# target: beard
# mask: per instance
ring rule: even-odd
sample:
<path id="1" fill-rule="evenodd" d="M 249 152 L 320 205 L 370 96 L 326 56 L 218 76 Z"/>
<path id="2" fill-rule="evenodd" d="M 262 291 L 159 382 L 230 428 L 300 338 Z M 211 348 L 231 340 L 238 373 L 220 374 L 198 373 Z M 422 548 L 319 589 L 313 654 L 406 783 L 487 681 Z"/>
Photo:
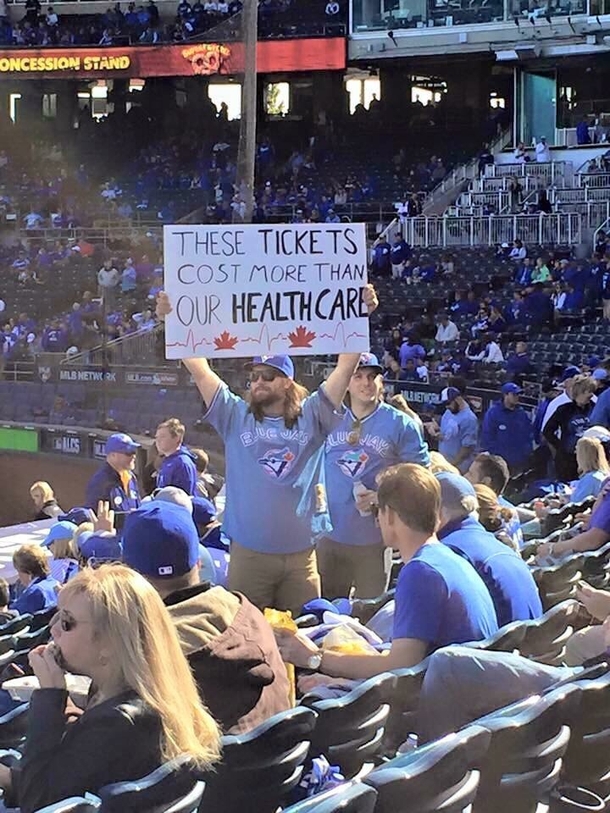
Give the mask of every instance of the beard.
<path id="1" fill-rule="evenodd" d="M 254 392 L 250 391 L 250 404 L 263 408 L 268 408 L 272 406 L 277 407 L 282 407 L 284 402 L 284 397 L 267 391 L 258 391 Z"/>

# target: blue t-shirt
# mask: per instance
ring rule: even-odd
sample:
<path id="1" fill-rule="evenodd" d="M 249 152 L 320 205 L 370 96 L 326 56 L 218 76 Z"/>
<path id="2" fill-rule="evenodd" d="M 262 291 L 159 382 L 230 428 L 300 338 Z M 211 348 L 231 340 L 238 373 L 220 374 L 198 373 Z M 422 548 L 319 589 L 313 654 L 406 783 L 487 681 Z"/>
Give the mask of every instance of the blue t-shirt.
<path id="1" fill-rule="evenodd" d="M 454 415 L 449 409 L 445 410 L 441 418 L 440 429 L 439 451 L 449 462 L 453 463 L 462 447 L 470 447 L 472 451 L 470 455 L 459 464 L 460 473 L 465 473 L 468 469 L 473 460 L 478 441 L 478 420 L 471 408 L 467 407 Z"/>
<path id="2" fill-rule="evenodd" d="M 325 471 L 330 515 L 333 528 L 331 538 L 340 543 L 350 545 L 369 545 L 382 543 L 380 531 L 371 515 L 362 517 L 357 511 L 352 488 L 360 481 L 367 489 L 377 490 L 376 477 L 378 473 L 390 466 L 403 462 L 417 463 L 425 466 L 429 465 L 428 447 L 424 440 L 421 425 L 409 416 L 385 404 L 380 404 L 375 411 L 361 421 L 358 442 L 352 446 L 348 441 L 359 434 L 352 429 L 355 419 L 349 410 L 340 426 L 328 435 L 325 446 Z"/>
<path id="3" fill-rule="evenodd" d="M 610 536 L 610 491 L 606 496 L 602 498 L 598 506 L 592 512 L 589 524 L 589 529 L 595 528 L 602 530 Z M 606 483 L 610 482 L 610 478 L 607 478 L 602 485 L 602 489 Z"/>
<path id="4" fill-rule="evenodd" d="M 50 574 L 44 578 L 40 577 L 32 581 L 20 594 L 17 598 L 10 603 L 10 609 L 17 611 L 19 614 L 34 613 L 57 606 L 57 596 L 59 584 Z"/>
<path id="5" fill-rule="evenodd" d="M 605 472 L 599 471 L 589 471 L 578 479 L 575 483 L 570 498 L 570 502 L 580 502 L 589 497 L 597 497 L 601 489 L 602 485 L 609 475 Z"/>
<path id="6" fill-rule="evenodd" d="M 226 474 L 226 508 L 223 529 L 230 538 L 246 548 L 263 553 L 286 554 L 305 550 L 312 545 L 317 534 L 330 532 L 324 477 L 323 446 L 326 436 L 342 421 L 343 413 L 336 410 L 325 394 L 323 386 L 303 401 L 301 415 L 293 427 L 288 430 L 282 417 L 268 417 L 256 421 L 246 402 L 231 392 L 226 385 L 220 385 L 204 418 L 215 428 L 225 442 Z"/>
<path id="7" fill-rule="evenodd" d="M 444 646 L 487 638 L 498 630 L 495 611 L 488 590 L 472 566 L 464 559 L 444 545 L 428 543 L 422 546 L 411 560 L 404 565 L 399 576 L 396 591 L 393 639 L 411 638 L 427 642 L 431 651 Z"/>
<path id="8" fill-rule="evenodd" d="M 158 474 L 157 481 L 157 486 L 161 488 L 168 486 L 174 486 L 183 489 L 189 496 L 194 496 L 196 492 L 196 487 L 198 476 L 197 470 L 193 456 L 186 447 L 181 446 L 178 450 L 164 459 Z"/>
<path id="9" fill-rule="evenodd" d="M 517 620 L 528 620 L 540 617 L 543 611 L 537 586 L 529 568 L 522 558 L 492 535 L 474 517 L 468 517 L 458 522 L 451 523 L 442 529 L 439 536 L 443 543 L 470 562 L 480 576 L 491 595 L 500 627 Z"/>

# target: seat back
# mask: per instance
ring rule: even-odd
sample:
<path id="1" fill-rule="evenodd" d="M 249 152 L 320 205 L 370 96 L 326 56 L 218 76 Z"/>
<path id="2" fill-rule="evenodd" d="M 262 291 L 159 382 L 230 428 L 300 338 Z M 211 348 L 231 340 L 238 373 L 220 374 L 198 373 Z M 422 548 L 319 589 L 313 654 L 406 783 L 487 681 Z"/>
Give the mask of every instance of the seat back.
<path id="1" fill-rule="evenodd" d="M 544 801 L 558 781 L 562 758 L 569 744 L 570 728 L 564 723 L 573 719 L 579 707 L 581 690 L 578 684 L 572 683 L 550 692 L 542 697 L 534 696 L 475 721 L 492 733 L 491 744 L 481 766 L 482 775 L 478 794 L 473 809 L 474 813 L 481 813 L 493 809 L 495 813 L 529 813 L 535 809 L 537 804 Z"/>
<path id="2" fill-rule="evenodd" d="M 14 647 L 17 654 L 22 654 L 30 652 L 33 648 L 46 643 L 50 640 L 50 627 L 47 625 L 37 629 L 33 630 L 25 634 L 14 636 Z"/>
<path id="3" fill-rule="evenodd" d="M 580 704 L 571 724 L 572 734 L 564 763 L 564 774 L 567 781 L 573 785 L 589 787 L 598 786 L 600 782 L 605 782 L 605 792 L 599 793 L 605 798 L 610 795 L 610 767 L 608 761 L 610 750 L 610 671 L 596 679 L 579 681 L 577 685 L 581 688 Z"/>
<path id="4" fill-rule="evenodd" d="M 377 799 L 377 794 L 373 787 L 358 782 L 342 785 L 302 801 L 284 809 L 282 813 L 373 813 Z"/>
<path id="5" fill-rule="evenodd" d="M 98 792 L 104 813 L 164 813 L 172 808 L 178 813 L 192 813 L 199 805 L 203 791 L 203 784 L 200 780 L 195 764 L 190 755 L 184 754 L 164 764 L 143 778 L 133 781 L 124 781 L 104 786 Z M 178 806 L 186 800 L 190 800 L 187 807 Z"/>
<path id="6" fill-rule="evenodd" d="M 47 806 L 37 811 L 37 813 L 97 813 L 101 808 L 101 799 L 89 794 L 85 797 L 72 797 Z"/>
<path id="7" fill-rule="evenodd" d="M 414 667 L 396 670 L 391 673 L 394 677 L 394 682 L 389 700 L 390 709 L 384 732 L 384 753 L 395 753 L 398 747 L 405 739 L 407 733 L 418 731 L 416 717 L 421 689 L 429 661 L 428 657 Z"/>
<path id="8" fill-rule="evenodd" d="M 11 710 L 0 717 L 0 748 L 10 748 L 17 745 L 23 741 L 25 737 L 27 726 L 27 718 L 29 707 L 29 703 L 24 703 Z"/>
<path id="9" fill-rule="evenodd" d="M 346 777 L 352 777 L 360 770 L 364 763 L 375 758 L 381 750 L 385 724 L 389 713 L 389 705 L 395 680 L 393 673 L 385 673 L 366 681 L 343 697 L 338 699 L 315 701 L 308 703 L 318 716 L 312 741 L 311 753 L 313 757 L 323 754 L 331 764 L 338 764 Z"/>
<path id="10" fill-rule="evenodd" d="M 29 625 L 32 632 L 33 632 L 49 625 L 51 620 L 57 611 L 57 607 L 51 607 L 37 612 L 33 614 Z"/>
<path id="11" fill-rule="evenodd" d="M 223 740 L 222 760 L 213 773 L 206 777 L 206 790 L 202 810 L 221 810 L 225 813 L 241 813 L 245 810 L 255 810 L 259 813 L 273 813 L 287 797 L 300 780 L 308 754 L 316 720 L 316 714 L 311 708 L 297 707 L 274 716 L 246 734 L 225 736 Z"/>
<path id="12" fill-rule="evenodd" d="M 31 629 L 31 627 L 33 616 L 29 614 L 24 614 L 18 616 L 11 620 L 0 626 L 0 638 L 9 635 L 14 635 L 19 632 L 28 628 Z"/>
<path id="13" fill-rule="evenodd" d="M 440 810 L 453 813 L 459 813 L 473 803 L 476 794 L 480 775 L 472 767 L 482 762 L 491 741 L 491 733 L 480 726 L 473 725 L 390 761 L 368 775 L 364 781 L 376 790 L 378 797 L 374 813 L 432 813 Z"/>
<path id="14" fill-rule="evenodd" d="M 569 599 L 558 604 L 548 610 L 539 618 L 531 621 L 523 622 L 524 636 L 519 648 L 521 654 L 533 660 L 553 665 L 558 664 L 564 654 L 567 641 L 573 631 L 573 624 L 576 620 L 579 610 L 579 604 L 575 600 Z"/>

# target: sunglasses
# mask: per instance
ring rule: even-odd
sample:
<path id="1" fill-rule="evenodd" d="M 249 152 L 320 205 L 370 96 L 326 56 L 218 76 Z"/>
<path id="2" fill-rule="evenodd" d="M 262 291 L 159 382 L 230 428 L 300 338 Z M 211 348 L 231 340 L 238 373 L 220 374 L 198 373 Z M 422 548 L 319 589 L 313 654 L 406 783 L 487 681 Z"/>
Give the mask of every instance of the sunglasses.
<path id="1" fill-rule="evenodd" d="M 64 616 L 60 611 L 50 620 L 50 628 L 56 624 L 59 624 L 62 631 L 65 632 L 69 632 L 76 628 L 79 624 L 92 623 L 91 621 L 79 621 L 70 616 Z"/>
<path id="2" fill-rule="evenodd" d="M 269 370 L 254 371 L 249 374 L 249 379 L 250 383 L 256 382 L 260 379 L 266 382 L 271 382 L 275 380 L 281 374 L 271 369 L 267 369 Z"/>
<path id="3" fill-rule="evenodd" d="M 359 444 L 361 438 L 362 430 L 362 422 L 358 419 L 354 419 L 349 433 L 347 437 L 347 443 L 351 446 L 355 446 Z"/>

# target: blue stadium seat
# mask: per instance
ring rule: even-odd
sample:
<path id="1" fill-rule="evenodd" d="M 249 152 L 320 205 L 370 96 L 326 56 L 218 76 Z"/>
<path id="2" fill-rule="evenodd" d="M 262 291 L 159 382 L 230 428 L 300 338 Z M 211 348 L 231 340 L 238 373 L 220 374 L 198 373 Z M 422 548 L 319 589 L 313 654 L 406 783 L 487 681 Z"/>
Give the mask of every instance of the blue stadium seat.
<path id="1" fill-rule="evenodd" d="M 86 797 L 73 797 L 41 808 L 35 813 L 96 813 L 101 810 L 101 800 L 91 794 Z"/>
<path id="2" fill-rule="evenodd" d="M 377 794 L 374 788 L 362 783 L 355 782 L 345 785 L 341 785 L 328 791 L 319 794 L 283 809 L 283 813 L 374 813 L 377 799 Z"/>

